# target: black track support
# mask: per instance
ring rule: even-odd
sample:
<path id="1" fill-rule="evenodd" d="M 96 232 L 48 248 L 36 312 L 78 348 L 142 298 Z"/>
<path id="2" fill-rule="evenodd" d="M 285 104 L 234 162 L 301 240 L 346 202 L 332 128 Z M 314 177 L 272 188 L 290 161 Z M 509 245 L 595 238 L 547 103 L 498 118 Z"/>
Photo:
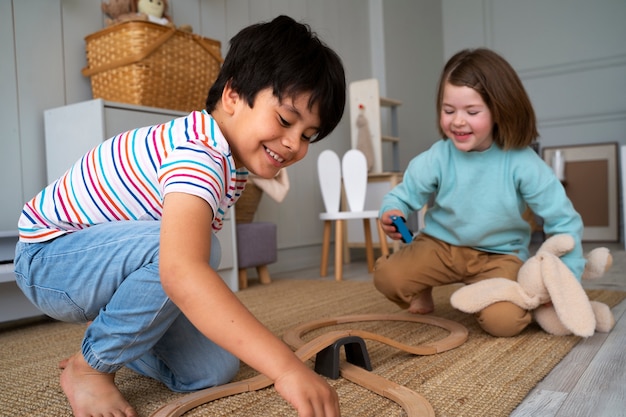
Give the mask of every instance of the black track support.
<path id="1" fill-rule="evenodd" d="M 315 371 L 322 375 L 332 379 L 338 379 L 340 374 L 339 363 L 340 350 L 343 345 L 345 347 L 346 361 L 350 363 L 370 371 L 372 370 L 371 364 L 365 341 L 361 338 L 357 336 L 346 336 L 336 341 L 316 354 Z"/>

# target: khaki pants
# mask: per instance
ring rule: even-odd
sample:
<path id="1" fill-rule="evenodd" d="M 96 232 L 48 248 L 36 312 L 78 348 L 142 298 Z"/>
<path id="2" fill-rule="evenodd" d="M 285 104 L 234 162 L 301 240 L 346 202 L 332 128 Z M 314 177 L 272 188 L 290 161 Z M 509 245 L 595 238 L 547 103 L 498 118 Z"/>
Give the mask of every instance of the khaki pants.
<path id="1" fill-rule="evenodd" d="M 381 257 L 376 262 L 374 273 L 374 286 L 389 299 L 403 308 L 407 308 L 414 296 L 433 287 L 455 283 L 471 284 L 485 279 L 498 277 L 516 280 L 522 262 L 517 256 L 489 253 L 466 247 L 454 246 L 420 233 L 413 242 L 387 257 Z M 476 314 L 478 322 L 485 331 L 494 336 L 513 336 L 519 334 L 531 321 L 531 313 L 509 302 L 497 302 Z"/>

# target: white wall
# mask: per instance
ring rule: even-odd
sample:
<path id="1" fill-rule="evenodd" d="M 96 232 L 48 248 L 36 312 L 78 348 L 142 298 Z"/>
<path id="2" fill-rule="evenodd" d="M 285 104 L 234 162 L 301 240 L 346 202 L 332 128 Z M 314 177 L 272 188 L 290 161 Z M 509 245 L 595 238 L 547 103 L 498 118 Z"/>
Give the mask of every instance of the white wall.
<path id="1" fill-rule="evenodd" d="M 389 0 L 385 2 L 384 17 L 384 27 L 387 97 L 402 100 L 403 104 L 399 109 L 400 165 L 403 169 L 414 156 L 430 147 L 439 137 L 437 127 L 436 94 L 438 78 L 443 65 L 442 10 L 439 1 Z"/>
<path id="2" fill-rule="evenodd" d="M 611 142 L 626 144 L 626 26 L 626 2 L 622 0 L 523 0 L 442 0 L 444 55 L 446 59 L 459 50 L 468 47 L 486 46 L 500 52 L 517 70 L 532 100 L 539 122 L 541 146 Z"/>

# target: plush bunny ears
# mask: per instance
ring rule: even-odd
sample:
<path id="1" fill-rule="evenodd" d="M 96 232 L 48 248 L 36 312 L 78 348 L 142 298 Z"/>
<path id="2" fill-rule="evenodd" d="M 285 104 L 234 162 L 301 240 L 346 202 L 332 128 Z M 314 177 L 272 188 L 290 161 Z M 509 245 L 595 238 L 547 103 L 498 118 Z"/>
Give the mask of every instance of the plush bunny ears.
<path id="1" fill-rule="evenodd" d="M 546 332 L 557 335 L 573 334 L 584 337 L 592 336 L 595 330 L 607 332 L 614 326 L 614 318 L 609 308 L 604 303 L 590 302 L 580 283 L 566 265 L 560 260 L 561 256 L 571 251 L 574 246 L 574 239 L 568 235 L 555 235 L 544 242 L 535 255 L 526 261 L 519 272 L 517 282 L 502 278 L 487 279 L 461 288 L 452 294 L 450 301 L 453 307 L 467 313 L 475 313 L 496 302 L 508 301 L 528 310 L 533 310 L 535 320 Z M 607 248 L 597 248 L 589 252 L 583 278 L 598 278 L 611 266 L 612 258 Z"/>
<path id="2" fill-rule="evenodd" d="M 559 322 L 572 333 L 579 336 L 586 337 L 593 335 L 596 327 L 595 315 L 587 295 L 579 282 L 567 266 L 555 255 L 543 252 L 537 255 L 541 257 L 541 276 L 550 298 Z M 535 318 L 541 327 L 545 328 L 548 324 L 541 320 L 541 316 L 535 315 Z"/>

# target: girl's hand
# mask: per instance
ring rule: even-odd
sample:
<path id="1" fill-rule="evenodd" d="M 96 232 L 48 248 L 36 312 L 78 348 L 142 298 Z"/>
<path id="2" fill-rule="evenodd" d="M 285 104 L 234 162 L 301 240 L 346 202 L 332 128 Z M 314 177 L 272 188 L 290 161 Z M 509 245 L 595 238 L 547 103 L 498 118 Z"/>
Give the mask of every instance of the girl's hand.
<path id="1" fill-rule="evenodd" d="M 402 237 L 401 233 L 398 232 L 396 228 L 392 223 L 391 216 L 395 215 L 400 217 L 404 217 L 404 214 L 401 210 L 393 209 L 388 211 L 384 212 L 380 218 L 380 221 L 382 225 L 383 230 L 387 236 L 394 240 L 400 240 Z"/>
<path id="2" fill-rule="evenodd" d="M 274 383 L 275 388 L 283 398 L 296 409 L 299 417 L 339 417 L 340 413 L 338 396 L 335 390 L 319 375 L 314 372 L 306 366 L 302 366 L 283 375 L 276 379 Z"/>

